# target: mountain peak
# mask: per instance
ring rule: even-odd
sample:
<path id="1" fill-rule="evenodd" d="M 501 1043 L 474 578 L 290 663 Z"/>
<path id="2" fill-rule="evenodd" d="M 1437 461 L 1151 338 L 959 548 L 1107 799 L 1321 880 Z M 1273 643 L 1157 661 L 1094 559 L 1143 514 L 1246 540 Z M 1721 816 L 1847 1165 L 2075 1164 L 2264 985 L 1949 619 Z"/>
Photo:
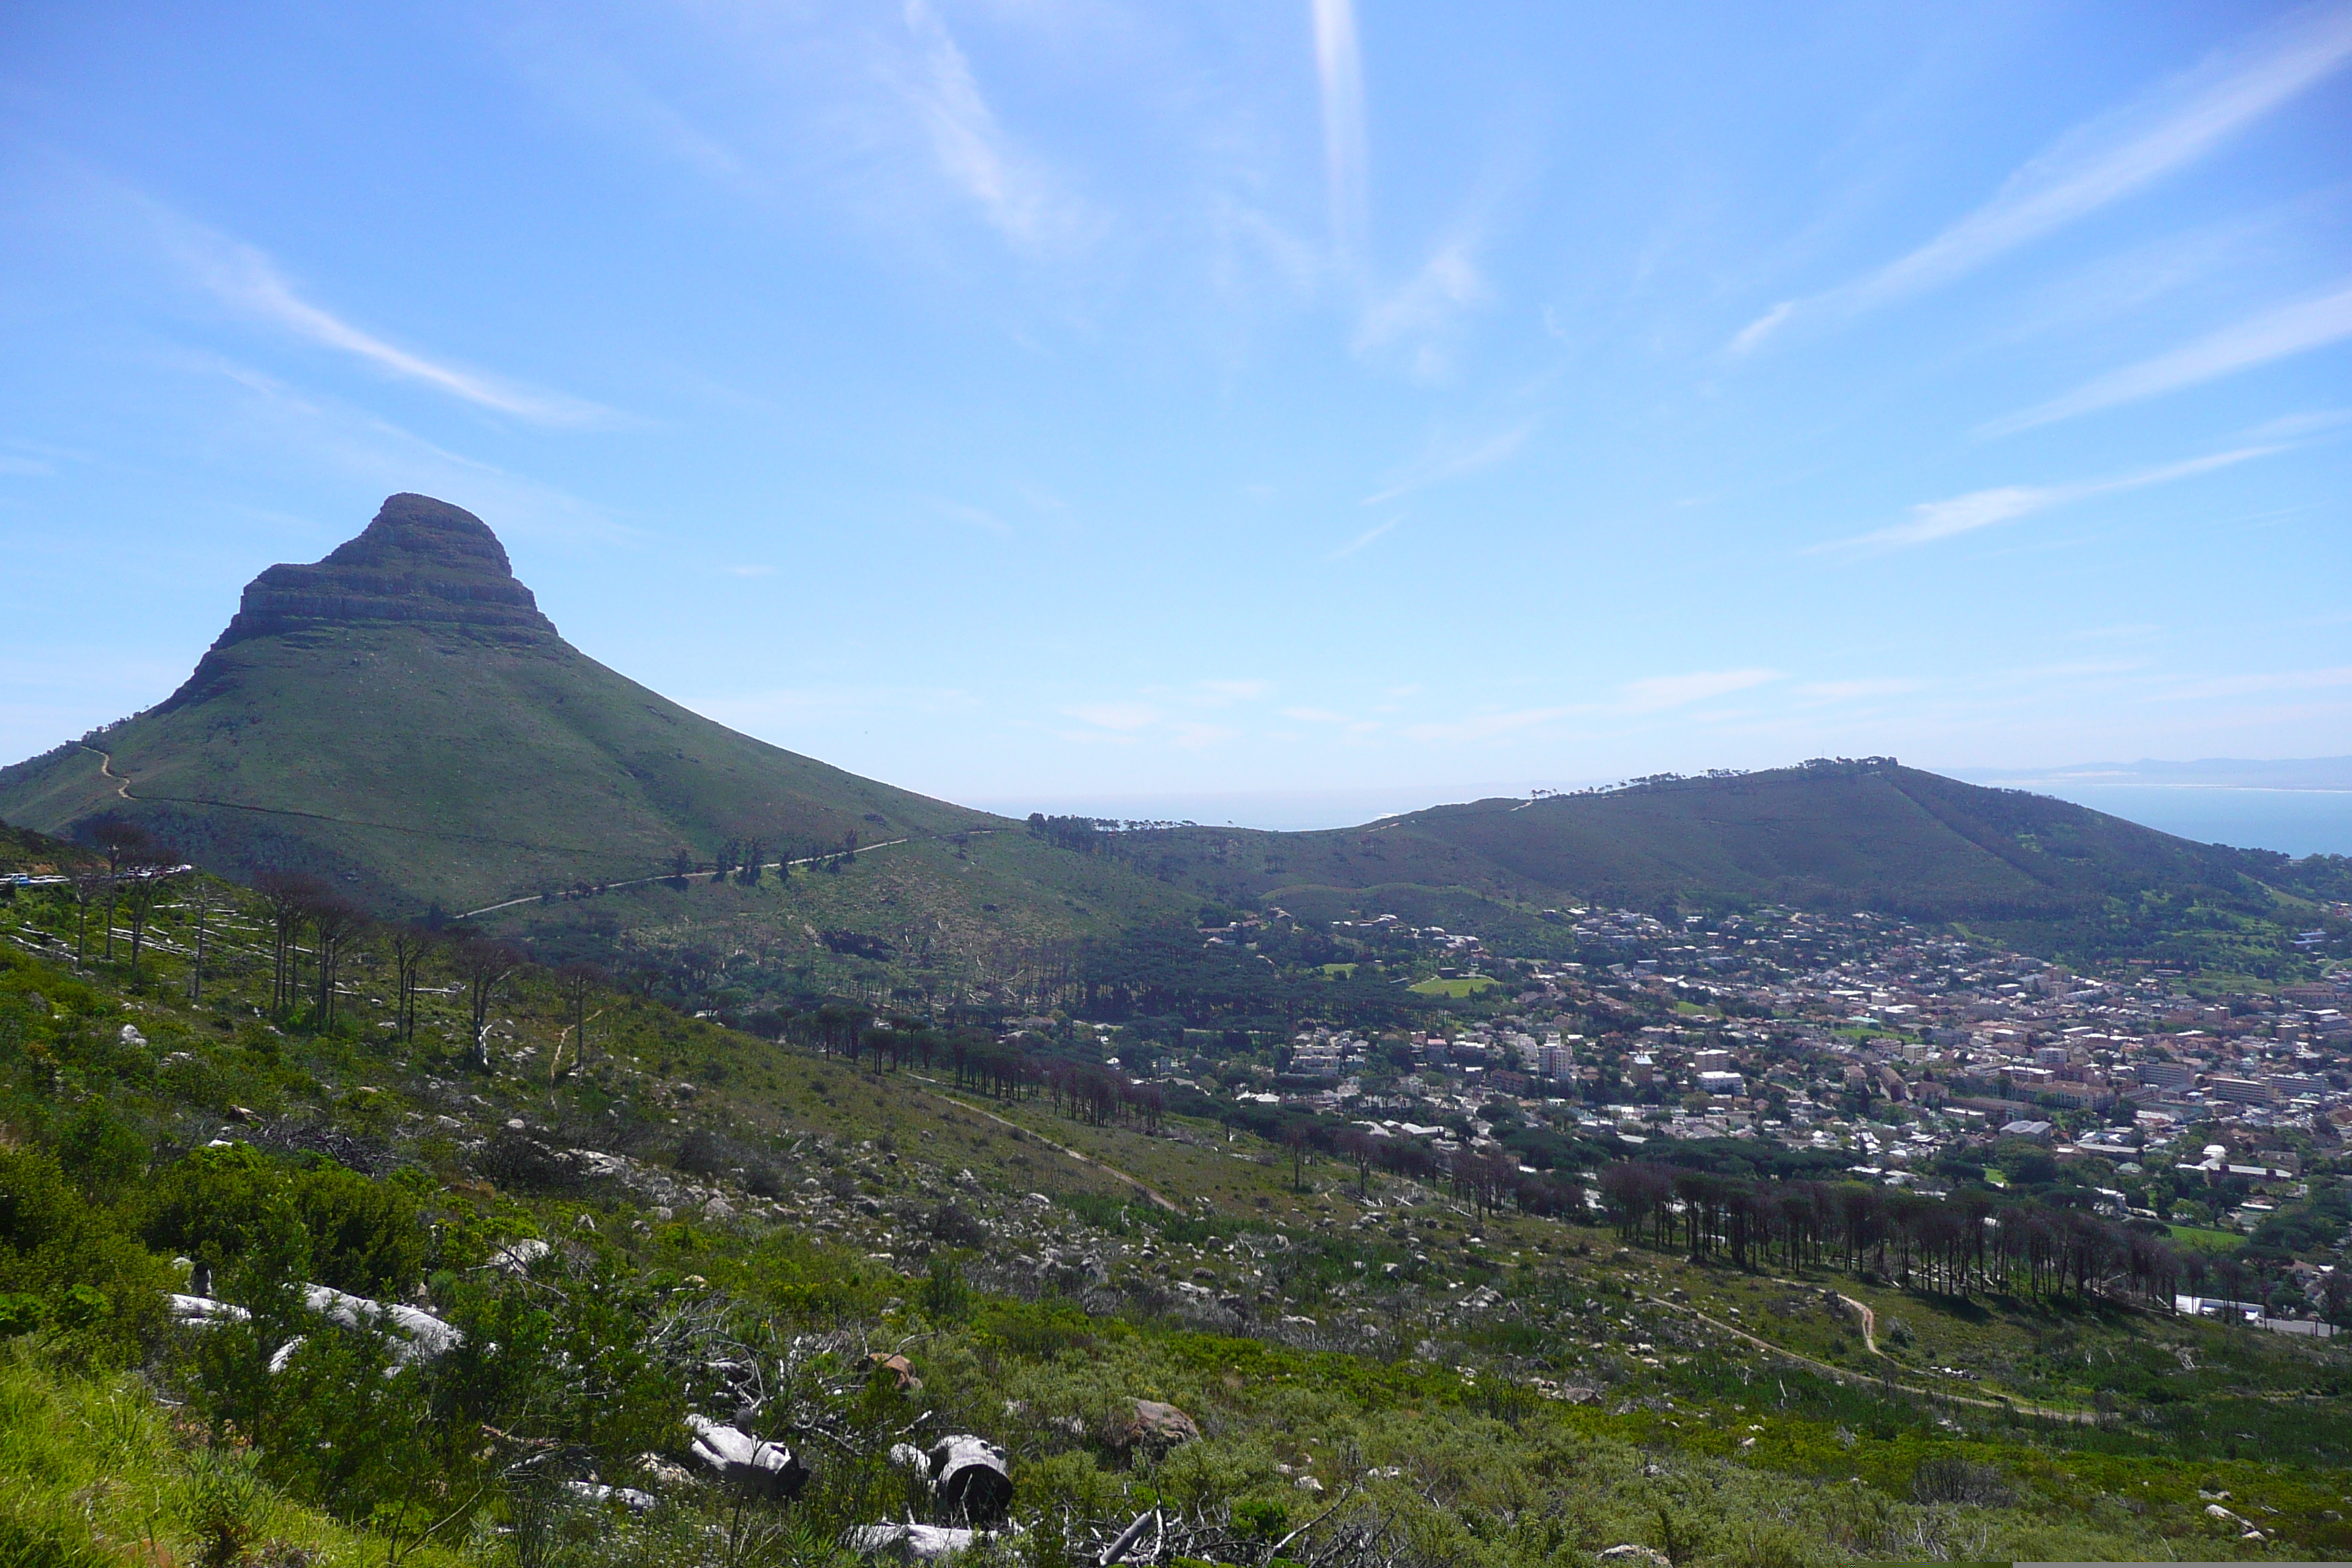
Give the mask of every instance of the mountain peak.
<path id="1" fill-rule="evenodd" d="M 366 529 L 314 564 L 274 564 L 246 587 L 238 611 L 215 645 L 215 650 L 256 637 L 319 626 L 374 622 L 435 623 L 484 632 L 504 640 L 530 641 L 557 635 L 551 623 L 538 610 L 532 592 L 513 577 L 508 555 L 493 531 L 478 517 L 454 505 L 415 493 L 389 496 Z"/>

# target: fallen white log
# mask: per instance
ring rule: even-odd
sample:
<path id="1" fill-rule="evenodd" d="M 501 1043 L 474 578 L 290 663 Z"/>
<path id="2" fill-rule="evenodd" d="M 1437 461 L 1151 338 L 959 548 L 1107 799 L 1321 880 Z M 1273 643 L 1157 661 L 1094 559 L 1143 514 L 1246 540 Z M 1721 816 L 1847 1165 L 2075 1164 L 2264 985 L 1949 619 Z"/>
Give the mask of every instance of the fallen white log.
<path id="1" fill-rule="evenodd" d="M 244 1308 L 203 1295 L 166 1293 L 167 1310 L 174 1322 L 187 1326 L 207 1327 L 225 1322 L 243 1322 L 250 1321 L 250 1313 Z"/>
<path id="2" fill-rule="evenodd" d="M 653 1494 L 635 1488 L 617 1487 L 582 1480 L 572 1480 L 564 1483 L 567 1491 L 588 1501 L 598 1503 L 618 1501 L 633 1512 L 639 1513 L 649 1511 L 657 1505 L 657 1500 Z"/>
<path id="3" fill-rule="evenodd" d="M 941 1560 L 969 1549 L 986 1533 L 970 1529 L 912 1523 L 885 1523 L 854 1527 L 842 1537 L 844 1547 L 861 1555 L 887 1556 L 905 1562 L 930 1562 Z"/>
<path id="4" fill-rule="evenodd" d="M 798 1496 L 810 1472 L 787 1446 L 752 1437 L 734 1427 L 714 1423 L 698 1415 L 688 1415 L 685 1423 L 695 1435 L 691 1455 L 723 1480 L 760 1495 L 788 1500 Z"/>
<path id="5" fill-rule="evenodd" d="M 305 1307 L 347 1329 L 383 1331 L 390 1342 L 395 1362 L 436 1360 L 464 1343 L 463 1331 L 419 1309 L 403 1304 L 383 1302 L 342 1292 L 315 1283 L 302 1287 Z"/>

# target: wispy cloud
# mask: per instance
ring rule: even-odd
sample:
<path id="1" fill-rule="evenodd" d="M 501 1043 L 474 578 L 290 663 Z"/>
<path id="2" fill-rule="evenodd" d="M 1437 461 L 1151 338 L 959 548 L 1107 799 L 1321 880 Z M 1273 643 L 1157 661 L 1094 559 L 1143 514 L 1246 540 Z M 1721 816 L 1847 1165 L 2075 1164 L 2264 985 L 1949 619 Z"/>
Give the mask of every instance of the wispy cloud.
<path id="1" fill-rule="evenodd" d="M 1324 132 L 1327 184 L 1333 240 L 1345 266 L 1360 267 L 1369 219 L 1368 173 L 1364 94 L 1358 30 L 1353 0 L 1309 0 Z"/>
<path id="2" fill-rule="evenodd" d="M 1160 719 L 1159 711 L 1146 704 L 1128 702 L 1106 702 L 1071 706 L 1061 710 L 1065 715 L 1104 729 L 1121 731 L 1136 731 L 1149 727 Z"/>
<path id="3" fill-rule="evenodd" d="M 364 410 L 328 398 L 302 393 L 252 367 L 208 354 L 163 355 L 159 366 L 185 375 L 226 382 L 243 394 L 222 406 L 207 437 L 222 446 L 255 453 L 278 472 L 294 463 L 385 490 L 412 489 L 440 497 L 486 518 L 511 543 L 519 538 L 622 542 L 643 537 L 589 502 L 522 474 L 448 449 Z"/>
<path id="4" fill-rule="evenodd" d="M 1727 346 L 1734 354 L 1751 351 L 1799 315 L 1858 312 L 1947 284 L 2016 248 L 2087 216 L 2188 165 L 2352 61 L 2352 5 L 2338 4 L 2305 9 L 2262 30 L 2124 109 L 2075 128 L 2015 172 L 1990 199 L 1913 251 L 1860 279 L 1808 299 L 1780 302 L 1740 331 Z"/>
<path id="5" fill-rule="evenodd" d="M 2352 409 L 2340 408 L 2310 411 L 2277 417 L 2244 432 L 2241 438 L 2249 442 L 2263 442 L 2300 438 L 2338 429 L 2352 424 Z"/>
<path id="6" fill-rule="evenodd" d="M 304 298 L 263 251 L 156 208 L 152 210 L 176 258 L 197 284 L 232 308 L 316 344 L 352 356 L 382 372 L 423 384 L 484 408 L 545 425 L 603 424 L 617 417 L 612 410 L 564 395 L 536 391 L 398 347 Z"/>
<path id="7" fill-rule="evenodd" d="M 1334 563 L 1347 558 L 1391 531 L 1405 520 L 1402 514 L 1371 527 L 1326 556 L 1326 561 Z"/>
<path id="8" fill-rule="evenodd" d="M 1986 425 L 1980 433 L 1987 436 L 2004 435 L 2191 386 L 2352 337 L 2352 285 L 2327 295 L 2294 303 L 2221 330 L 2169 352 L 2097 378 L 2054 400 Z"/>
<path id="9" fill-rule="evenodd" d="M 1532 729 L 1591 710 L 1586 705 L 1570 705 L 1475 714 L 1455 721 L 1414 725 L 1402 731 L 1412 740 L 1422 742 L 1465 742 L 1490 739 Z"/>
<path id="10" fill-rule="evenodd" d="M 1921 682 L 1897 678 L 1866 678 L 1803 683 L 1794 689 L 1801 699 L 1822 703 L 1834 703 L 1863 700 L 1874 698 L 1906 694 L 1920 689 Z"/>
<path id="11" fill-rule="evenodd" d="M 1727 351 L 1736 355 L 1746 354 L 1782 326 L 1798 310 L 1798 301 L 1784 300 L 1775 304 L 1762 315 L 1741 329 L 1729 342 Z"/>
<path id="12" fill-rule="evenodd" d="M 2352 665 L 2299 670 L 2259 673 L 2210 679 L 2193 682 L 2164 695 L 2173 700 L 2192 700 L 2253 695 L 2268 692 L 2339 689 L 2352 685 Z"/>
<path id="13" fill-rule="evenodd" d="M 1443 240 L 1411 279 L 1369 305 L 1358 325 L 1352 346 L 1360 353 L 1369 353 L 1408 342 L 1415 345 L 1411 363 L 1413 373 L 1425 378 L 1442 375 L 1447 368 L 1447 355 L 1436 337 L 1470 310 L 1491 299 L 1491 290 L 1475 258 L 1475 237 L 1465 233 Z"/>
<path id="14" fill-rule="evenodd" d="M 1947 500 L 1915 504 L 1906 521 L 1849 539 L 1815 546 L 1806 553 L 1873 554 L 1931 542 L 2008 522 L 2039 512 L 2095 496 L 2141 489 L 2193 477 L 2284 450 L 2281 444 L 2243 447 L 2154 468 L 2107 479 L 2053 486 L 2005 486 L 1972 492 Z"/>
<path id="15" fill-rule="evenodd" d="M 1536 427 L 1537 420 L 1529 419 L 1494 435 L 1471 439 L 1439 441 L 1418 461 L 1398 473 L 1383 489 L 1362 499 L 1361 505 L 1381 505 L 1438 483 L 1484 469 L 1514 456 Z M 1375 531 L 1347 548 L 1355 550 L 1385 529 Z"/>
<path id="16" fill-rule="evenodd" d="M 979 206 L 987 220 L 1018 247 L 1038 251 L 1076 237 L 1084 226 L 1083 215 L 1073 200 L 1055 191 L 1030 162 L 1013 148 L 979 86 L 967 57 L 927 0 L 906 0 L 902 15 L 916 49 L 910 68 L 898 75 L 898 88 L 927 135 L 940 172 Z"/>
<path id="17" fill-rule="evenodd" d="M 722 569 L 727 574 L 740 578 L 754 578 L 773 575 L 775 570 L 772 565 L 761 564 L 737 564 L 727 566 Z"/>
<path id="18" fill-rule="evenodd" d="M 984 508 L 940 497 L 922 497 L 926 505 L 940 518 L 1007 537 L 1013 531 L 1010 524 L 995 513 Z"/>
<path id="19" fill-rule="evenodd" d="M 1222 707 L 1235 702 L 1255 700 L 1265 697 L 1272 689 L 1272 682 L 1262 679 L 1244 678 L 1204 680 L 1195 683 L 1186 696 L 1186 700 L 1199 706 Z"/>
<path id="20" fill-rule="evenodd" d="M 1620 706 L 1624 711 L 1635 713 L 1653 712 L 1758 687 L 1781 679 L 1780 672 L 1765 668 L 1745 668 L 1649 678 L 1627 683 L 1622 687 Z"/>

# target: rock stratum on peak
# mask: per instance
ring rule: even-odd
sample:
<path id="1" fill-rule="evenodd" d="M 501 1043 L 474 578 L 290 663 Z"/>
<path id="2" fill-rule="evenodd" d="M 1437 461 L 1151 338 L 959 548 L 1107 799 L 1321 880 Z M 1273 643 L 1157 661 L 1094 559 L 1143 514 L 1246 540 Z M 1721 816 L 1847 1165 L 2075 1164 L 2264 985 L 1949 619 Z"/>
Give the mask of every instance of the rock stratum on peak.
<path id="1" fill-rule="evenodd" d="M 365 531 L 314 564 L 270 566 L 248 585 L 235 617 L 182 688 L 152 710 L 0 773 L 0 819 L 65 837 L 100 812 L 129 813 L 205 867 L 241 879 L 274 867 L 325 874 L 383 913 L 462 912 L 539 895 L 661 877 L 681 859 L 709 865 L 732 842 L 776 859 L 894 845 L 875 873 L 789 898 L 732 888 L 686 906 L 650 888 L 617 903 L 546 903 L 511 915 L 533 930 L 687 929 L 716 921 L 839 952 L 847 930 L 967 969 L 997 963 L 1006 944 L 1192 921 L 1202 903 L 1284 906 L 1307 920 L 1380 912 L 1496 935 L 1541 931 L 1543 907 L 1591 900 L 1643 907 L 1764 901 L 2006 924 L 2007 938 L 2029 948 L 2053 932 L 2170 921 L 2193 906 L 2229 921 L 2289 919 L 2297 896 L 2346 897 L 2347 866 L 2190 843 L 2094 811 L 2023 792 L 1981 788 L 1875 758 L 1732 776 L 1657 781 L 1613 793 L 1436 806 L 1357 827 L 1306 834 L 1189 827 L 1111 835 L 1069 821 L 1044 831 L 857 776 L 724 728 L 588 658 L 558 636 L 487 524 L 454 505 L 405 493 L 390 498 Z"/>
<path id="2" fill-rule="evenodd" d="M 505 549 L 489 527 L 468 511 L 428 497 L 404 492 L 389 497 L 365 531 L 314 564 L 274 564 L 246 587 L 239 608 L 214 647 L 218 650 L 253 638 L 321 627 L 377 622 L 440 624 L 520 642 L 557 637 L 553 624 L 538 609 L 533 593 L 514 577 Z"/>

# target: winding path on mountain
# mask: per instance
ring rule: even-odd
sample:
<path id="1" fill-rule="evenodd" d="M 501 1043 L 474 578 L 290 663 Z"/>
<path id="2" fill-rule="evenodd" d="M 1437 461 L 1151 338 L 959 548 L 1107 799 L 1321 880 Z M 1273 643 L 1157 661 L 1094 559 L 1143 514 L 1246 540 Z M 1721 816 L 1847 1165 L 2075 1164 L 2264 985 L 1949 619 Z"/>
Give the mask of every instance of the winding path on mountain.
<path id="1" fill-rule="evenodd" d="M 135 803 L 198 805 L 220 808 L 330 822 L 343 826 L 426 837 L 501 844 L 509 847 L 539 850 L 556 848 L 573 853 L 593 852 L 573 847 L 553 846 L 352 818 L 333 815 L 203 797 L 136 795 L 131 793 L 131 779 L 112 770 L 110 753 L 84 742 L 81 749 L 99 758 L 101 775 L 113 785 L 118 798 Z M 540 901 L 542 895 L 534 892 L 462 912 L 457 919 L 467 919 Z M 667 881 L 678 874 L 671 872 L 602 884 L 608 890 Z M 830 855 L 820 855 L 762 864 L 762 871 L 810 866 L 834 858 Z M 852 856 L 914 842 L 917 835 L 857 846 L 846 852 Z M 686 872 L 687 879 L 707 880 L 719 875 L 716 870 Z"/>
<path id="2" fill-rule="evenodd" d="M 1874 1377 L 1828 1363 L 1775 1343 L 1689 1306 L 1647 1294 L 1640 1299 L 1664 1310 L 1686 1315 L 1758 1348 L 1821 1373 L 1841 1382 L 1872 1384 L 1924 1399 L 1995 1410 L 2008 1410 L 2024 1415 L 2080 1425 L 2096 1425 L 2095 1413 L 2041 1405 L 2011 1398 L 1985 1398 L 1894 1383 L 1891 1377 Z M 1872 1355 L 1889 1360 L 1874 1344 L 1874 1313 L 1864 1304 L 1841 1294 L 1836 1298 L 1862 1312 L 1865 1342 Z"/>
<path id="3" fill-rule="evenodd" d="M 1187 1211 L 1140 1179 L 1104 1161 L 1048 1139 L 1031 1128 L 1021 1125 L 950 1091 L 946 1087 L 923 1075 L 911 1073 L 906 1075 L 930 1086 L 934 1096 L 1034 1140 L 1079 1163 L 1094 1167 L 1136 1188 L 1160 1208 L 1181 1215 Z"/>
<path id="4" fill-rule="evenodd" d="M 374 821 L 289 807 L 275 807 L 211 797 L 175 795 L 135 795 L 129 792 L 132 778 L 111 771 L 111 754 L 83 743 L 81 748 L 100 757 L 101 776 L 115 785 L 119 798 L 137 803 L 203 805 L 220 809 L 328 823 L 428 838 L 489 844 L 530 850 L 554 850 L 582 854 L 596 852 L 583 847 L 522 841 L 490 836 Z"/>

